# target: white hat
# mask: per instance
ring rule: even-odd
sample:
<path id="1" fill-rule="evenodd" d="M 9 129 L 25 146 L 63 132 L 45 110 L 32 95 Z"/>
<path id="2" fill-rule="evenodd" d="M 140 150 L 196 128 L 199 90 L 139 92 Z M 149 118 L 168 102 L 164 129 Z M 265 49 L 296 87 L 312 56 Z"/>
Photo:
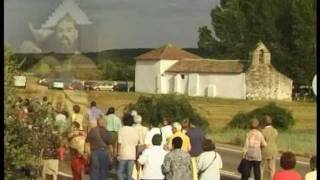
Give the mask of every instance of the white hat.
<path id="1" fill-rule="evenodd" d="M 138 115 L 137 111 L 136 110 L 132 110 L 131 113 L 132 116 L 134 117 Z"/>
<path id="2" fill-rule="evenodd" d="M 179 131 L 181 131 L 182 127 L 180 123 L 178 122 L 174 122 L 173 124 L 173 128 L 175 128 Z"/>

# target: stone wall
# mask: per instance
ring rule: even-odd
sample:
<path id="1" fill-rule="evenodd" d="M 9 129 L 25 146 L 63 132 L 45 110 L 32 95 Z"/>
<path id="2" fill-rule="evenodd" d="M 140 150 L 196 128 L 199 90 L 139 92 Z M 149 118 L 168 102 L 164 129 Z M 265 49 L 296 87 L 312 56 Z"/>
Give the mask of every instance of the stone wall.
<path id="1" fill-rule="evenodd" d="M 279 72 L 270 64 L 258 64 L 260 65 L 251 66 L 246 72 L 246 98 L 253 100 L 291 100 L 292 88 L 292 80 L 288 78 Z"/>

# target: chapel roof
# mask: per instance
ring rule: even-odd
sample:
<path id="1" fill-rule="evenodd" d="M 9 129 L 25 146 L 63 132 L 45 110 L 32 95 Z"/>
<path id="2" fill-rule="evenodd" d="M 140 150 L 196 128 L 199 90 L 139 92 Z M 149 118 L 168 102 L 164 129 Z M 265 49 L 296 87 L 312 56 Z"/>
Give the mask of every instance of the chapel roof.
<path id="1" fill-rule="evenodd" d="M 184 59 L 183 61 L 179 61 L 166 71 L 167 72 L 182 73 L 227 73 L 236 74 L 244 72 L 244 65 L 238 60 L 225 60 L 205 59 Z"/>
<path id="2" fill-rule="evenodd" d="M 195 59 L 201 59 L 201 57 L 197 55 L 191 53 L 177 47 L 169 43 L 157 49 L 152 50 L 136 57 L 135 59 L 138 60 L 159 60 L 163 59 L 168 60 L 181 60 L 186 58 Z"/>

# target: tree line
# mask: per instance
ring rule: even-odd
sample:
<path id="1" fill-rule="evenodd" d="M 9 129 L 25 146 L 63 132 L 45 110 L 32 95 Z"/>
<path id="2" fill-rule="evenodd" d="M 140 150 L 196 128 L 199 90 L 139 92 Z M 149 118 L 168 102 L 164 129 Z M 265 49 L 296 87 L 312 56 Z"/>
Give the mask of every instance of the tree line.
<path id="1" fill-rule="evenodd" d="M 211 19 L 213 30 L 212 32 L 208 26 L 203 26 L 198 29 L 199 36 L 198 46 L 203 56 L 225 59 L 248 59 L 248 53 L 253 50 L 256 43 L 260 40 L 271 50 L 272 60 L 272 64 L 281 72 L 293 80 L 294 86 L 301 85 L 311 85 L 312 79 L 316 72 L 316 8 L 314 0 L 221 0 L 219 4 L 211 10 Z"/>

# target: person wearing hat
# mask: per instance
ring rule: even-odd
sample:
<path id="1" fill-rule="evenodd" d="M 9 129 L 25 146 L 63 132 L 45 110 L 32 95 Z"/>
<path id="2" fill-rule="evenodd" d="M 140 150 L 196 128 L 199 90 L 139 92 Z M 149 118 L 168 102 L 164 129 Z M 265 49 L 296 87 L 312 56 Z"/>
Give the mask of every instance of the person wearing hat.
<path id="1" fill-rule="evenodd" d="M 254 179 L 256 180 L 260 180 L 261 178 L 260 164 L 262 159 L 261 154 L 261 147 L 263 147 L 267 146 L 267 144 L 261 132 L 258 130 L 259 122 L 256 118 L 253 118 L 250 125 L 251 125 L 251 130 L 247 133 L 245 143 L 243 150 L 243 158 L 250 162 L 248 167 L 246 167 L 246 171 L 242 172 L 241 176 L 241 180 L 247 180 L 250 176 L 251 168 L 253 168 L 254 175 Z"/>
<path id="2" fill-rule="evenodd" d="M 180 123 L 178 122 L 174 122 L 173 125 L 173 134 L 169 140 L 168 144 L 166 145 L 168 145 L 170 150 L 172 149 L 172 140 L 177 137 L 180 137 L 182 140 L 182 145 L 181 149 L 185 152 L 189 152 L 191 150 L 191 146 L 190 139 L 186 134 L 182 132 L 182 127 Z"/>
<path id="3" fill-rule="evenodd" d="M 276 144 L 278 133 L 276 129 L 272 126 L 272 121 L 271 117 L 267 115 L 267 116 L 264 117 L 265 122 L 265 126 L 262 131 L 262 133 L 268 145 L 262 148 L 262 152 L 261 171 L 261 179 L 268 180 L 272 180 L 276 169 L 276 158 L 278 153 L 277 144 Z"/>

